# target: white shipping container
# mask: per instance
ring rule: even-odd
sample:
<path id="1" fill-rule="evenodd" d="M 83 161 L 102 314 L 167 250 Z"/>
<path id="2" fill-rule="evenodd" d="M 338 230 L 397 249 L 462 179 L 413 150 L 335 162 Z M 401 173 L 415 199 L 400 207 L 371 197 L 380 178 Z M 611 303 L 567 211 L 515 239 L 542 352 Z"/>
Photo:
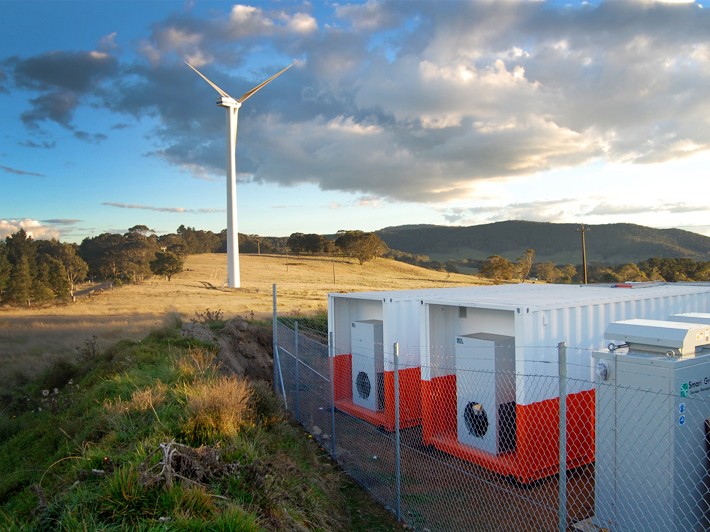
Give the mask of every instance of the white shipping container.
<path id="1" fill-rule="evenodd" d="M 423 380 L 454 374 L 455 366 L 455 336 L 478 333 L 500 334 L 514 337 L 516 348 L 516 400 L 518 404 L 528 404 L 556 397 L 557 386 L 545 384 L 558 374 L 558 344 L 563 341 L 567 347 L 568 392 L 572 393 L 593 388 L 594 374 L 591 360 L 592 350 L 606 346 L 604 334 L 608 323 L 632 318 L 665 319 L 677 313 L 710 311 L 710 285 L 688 283 L 680 284 L 659 283 L 638 285 L 567 285 L 527 284 L 441 289 L 422 300 L 423 308 L 422 349 L 421 360 Z"/>

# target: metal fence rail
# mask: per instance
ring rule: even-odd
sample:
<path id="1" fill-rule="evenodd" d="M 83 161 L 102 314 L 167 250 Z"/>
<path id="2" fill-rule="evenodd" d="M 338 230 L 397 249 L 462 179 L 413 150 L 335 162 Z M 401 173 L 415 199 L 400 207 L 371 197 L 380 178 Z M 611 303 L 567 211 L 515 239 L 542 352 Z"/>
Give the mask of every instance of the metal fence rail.
<path id="1" fill-rule="evenodd" d="M 544 348 L 556 352 L 555 362 L 537 374 L 521 374 L 499 370 L 469 369 L 463 364 L 428 368 L 432 378 L 426 383 L 408 376 L 420 368 L 398 367 L 397 344 L 389 347 L 395 367 L 385 367 L 383 381 L 367 383 L 383 404 L 394 404 L 391 420 L 386 405 L 373 415 L 344 396 L 343 389 L 354 397 L 361 383 L 341 378 L 328 344 L 327 333 L 300 328 L 297 321 L 275 320 L 275 390 L 282 395 L 289 411 L 331 454 L 348 474 L 384 506 L 415 530 L 682 530 L 707 530 L 710 496 L 708 477 L 708 437 L 695 430 L 683 431 L 686 409 L 710 419 L 710 403 L 700 392 L 696 395 L 595 383 L 593 354 L 561 344 Z M 518 389 L 531 399 L 524 404 L 508 405 Z M 571 374 L 589 373 L 589 380 L 567 378 L 567 369 L 583 365 Z M 710 390 L 710 375 L 701 375 L 699 384 Z M 357 367 L 359 360 L 339 361 Z"/>

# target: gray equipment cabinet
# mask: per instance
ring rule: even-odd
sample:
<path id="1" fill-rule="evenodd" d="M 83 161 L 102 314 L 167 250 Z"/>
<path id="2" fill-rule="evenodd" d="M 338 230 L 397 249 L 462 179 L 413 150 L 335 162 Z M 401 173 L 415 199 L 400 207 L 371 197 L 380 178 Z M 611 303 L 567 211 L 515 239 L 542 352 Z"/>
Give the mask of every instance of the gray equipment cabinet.
<path id="1" fill-rule="evenodd" d="M 708 474 L 707 421 L 710 417 L 710 350 L 702 348 L 710 343 L 710 326 L 697 324 L 650 320 L 629 320 L 609 324 L 606 337 L 624 346 L 595 352 L 597 371 L 596 408 L 595 525 L 608 530 L 709 530 L 708 499 L 710 493 Z"/>

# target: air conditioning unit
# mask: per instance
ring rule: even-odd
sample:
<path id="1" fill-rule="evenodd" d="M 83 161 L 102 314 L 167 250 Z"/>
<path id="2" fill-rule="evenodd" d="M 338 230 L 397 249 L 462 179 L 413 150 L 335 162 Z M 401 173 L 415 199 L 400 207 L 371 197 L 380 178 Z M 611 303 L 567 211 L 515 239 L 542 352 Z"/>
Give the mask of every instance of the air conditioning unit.
<path id="1" fill-rule="evenodd" d="M 378 411 L 384 409 L 384 367 L 383 344 L 383 326 L 381 320 L 352 321 L 351 329 L 352 377 L 352 398 L 355 405 L 374 411 Z"/>
<path id="2" fill-rule="evenodd" d="M 456 336 L 457 433 L 458 441 L 471 447 L 494 454 L 498 454 L 515 450 L 516 433 L 515 414 L 515 337 L 484 333 Z"/>

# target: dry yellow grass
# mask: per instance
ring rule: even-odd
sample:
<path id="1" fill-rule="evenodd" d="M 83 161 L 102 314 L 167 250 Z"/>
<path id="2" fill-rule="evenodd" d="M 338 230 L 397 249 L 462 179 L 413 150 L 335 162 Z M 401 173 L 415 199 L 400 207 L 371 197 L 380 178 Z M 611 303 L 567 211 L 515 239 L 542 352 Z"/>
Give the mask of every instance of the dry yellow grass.
<path id="1" fill-rule="evenodd" d="M 272 286 L 277 284 L 278 310 L 279 315 L 310 314 L 327 309 L 327 293 L 372 290 L 389 290 L 468 285 L 486 282 L 476 277 L 428 270 L 386 259 L 377 259 L 361 265 L 356 261 L 339 258 L 271 255 L 242 255 L 240 259 L 242 288 L 226 289 L 226 254 L 206 254 L 187 257 L 184 272 L 173 277 L 171 282 L 161 278 L 154 278 L 139 285 L 131 285 L 98 293 L 90 298 L 83 298 L 74 304 L 41 308 L 0 308 L 0 377 L 19 371 L 34 374 L 54 358 L 74 355 L 87 339 L 95 335 L 102 348 L 121 339 L 138 339 L 177 315 L 185 322 L 208 309 L 221 310 L 227 319 L 238 315 L 266 319 L 272 314 Z"/>

